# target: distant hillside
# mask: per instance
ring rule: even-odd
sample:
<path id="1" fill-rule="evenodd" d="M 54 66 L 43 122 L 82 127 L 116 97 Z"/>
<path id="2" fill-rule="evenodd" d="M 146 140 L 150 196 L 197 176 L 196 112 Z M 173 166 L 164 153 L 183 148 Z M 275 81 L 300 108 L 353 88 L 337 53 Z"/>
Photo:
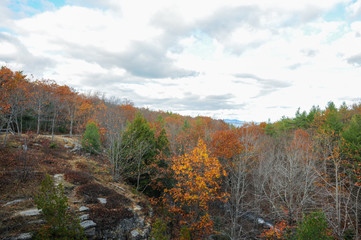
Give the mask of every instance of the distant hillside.
<path id="1" fill-rule="evenodd" d="M 242 121 L 235 119 L 224 119 L 224 122 L 227 122 L 225 123 L 230 124 L 236 127 L 240 127 L 247 123 L 246 121 Z"/>

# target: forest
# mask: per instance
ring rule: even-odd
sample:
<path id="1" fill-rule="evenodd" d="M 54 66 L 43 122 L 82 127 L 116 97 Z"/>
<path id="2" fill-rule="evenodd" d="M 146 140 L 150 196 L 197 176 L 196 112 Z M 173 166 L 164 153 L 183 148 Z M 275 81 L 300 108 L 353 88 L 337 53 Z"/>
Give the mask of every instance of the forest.
<path id="1" fill-rule="evenodd" d="M 316 106 L 307 111 L 297 110 L 293 118 L 284 117 L 277 122 L 247 123 L 240 127 L 229 125 L 223 121 L 201 116 L 193 117 L 136 107 L 130 100 L 113 97 L 109 98 L 99 93 L 80 93 L 75 89 L 51 80 L 30 80 L 26 75 L 3 66 L 0 71 L 0 148 L 6 148 L 10 136 L 50 135 L 53 142 L 56 135 L 80 136 L 82 140 L 82 150 L 92 156 L 105 157 L 104 166 L 114 182 L 123 182 L 133 187 L 134 191 L 150 201 L 153 209 L 151 239 L 329 239 L 361 239 L 360 191 L 361 187 L 361 103 L 350 106 L 344 104 L 337 106 L 332 102 L 327 103 L 324 109 Z M 2 168 L 0 178 L 6 174 L 7 169 Z"/>

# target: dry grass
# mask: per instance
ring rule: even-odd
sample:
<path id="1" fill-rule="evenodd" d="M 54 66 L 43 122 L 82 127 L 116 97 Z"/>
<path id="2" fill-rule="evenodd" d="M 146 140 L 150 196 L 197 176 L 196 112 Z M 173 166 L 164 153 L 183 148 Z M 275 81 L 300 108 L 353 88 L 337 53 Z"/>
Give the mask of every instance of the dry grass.
<path id="1" fill-rule="evenodd" d="M 75 161 L 75 165 L 76 169 L 81 170 L 88 170 L 89 168 L 88 164 L 85 162 L 81 161 L 77 161 L 76 163 Z"/>
<path id="2" fill-rule="evenodd" d="M 115 191 L 108 188 L 100 184 L 96 183 L 90 183 L 88 184 L 82 185 L 77 188 L 76 190 L 77 196 L 82 197 L 86 203 L 97 203 L 99 197 L 106 197 L 116 193 Z"/>
<path id="3" fill-rule="evenodd" d="M 79 171 L 69 170 L 65 172 L 64 176 L 66 181 L 67 181 L 73 184 L 78 185 L 88 184 L 88 183 L 92 182 L 93 178 L 92 176 L 85 172 Z"/>

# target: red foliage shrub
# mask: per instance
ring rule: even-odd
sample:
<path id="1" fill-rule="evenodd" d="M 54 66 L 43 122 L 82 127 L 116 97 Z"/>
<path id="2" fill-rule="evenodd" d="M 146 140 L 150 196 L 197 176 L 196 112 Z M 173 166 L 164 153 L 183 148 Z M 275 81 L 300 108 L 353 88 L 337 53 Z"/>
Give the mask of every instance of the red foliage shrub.
<path id="1" fill-rule="evenodd" d="M 121 206 L 126 205 L 131 203 L 131 201 L 126 197 L 120 194 L 116 193 L 111 195 L 107 198 L 107 201 L 105 205 L 106 208 L 110 209 L 119 208 Z"/>
<path id="2" fill-rule="evenodd" d="M 132 218 L 134 215 L 131 211 L 123 207 L 119 209 L 108 209 L 102 206 L 95 206 L 97 207 L 92 207 L 90 210 L 90 218 L 96 223 L 99 228 L 103 230 L 105 229 L 109 229 L 109 227 L 113 227 L 117 225 L 119 221 L 123 219 Z"/>
<path id="3" fill-rule="evenodd" d="M 100 197 L 106 197 L 116 193 L 115 191 L 108 188 L 102 185 L 95 183 L 87 183 L 89 184 L 82 185 L 78 187 L 76 191 L 78 196 L 80 196 L 84 197 L 84 201 L 87 203 L 96 203 L 98 202 L 97 198 Z"/>
<path id="4" fill-rule="evenodd" d="M 92 176 L 85 172 L 78 171 L 68 170 L 64 175 L 66 181 L 67 181 L 74 184 L 79 185 L 90 183 L 93 179 L 93 177 Z"/>

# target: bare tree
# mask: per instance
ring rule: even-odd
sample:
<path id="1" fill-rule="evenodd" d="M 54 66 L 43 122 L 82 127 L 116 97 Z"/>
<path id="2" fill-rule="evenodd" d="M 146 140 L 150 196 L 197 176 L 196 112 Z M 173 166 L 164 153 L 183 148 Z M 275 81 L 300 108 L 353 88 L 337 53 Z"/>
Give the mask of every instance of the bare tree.
<path id="1" fill-rule="evenodd" d="M 229 198 L 226 204 L 226 216 L 229 222 L 227 225 L 228 237 L 233 240 L 240 239 L 247 239 L 249 232 L 249 228 L 247 231 L 243 226 L 248 216 L 254 207 L 253 171 L 257 168 L 260 148 L 260 139 L 258 134 L 256 134 L 246 127 L 239 135 L 240 148 L 242 149 L 238 155 L 232 159 L 225 162 L 226 170 L 228 174 L 226 178 L 226 190 L 229 195 Z"/>
<path id="2" fill-rule="evenodd" d="M 315 183 L 318 177 L 315 171 L 315 163 L 314 156 L 312 152 L 312 145 L 309 139 L 307 140 L 305 136 L 298 136 L 296 132 L 290 139 L 284 138 L 280 138 L 276 144 L 271 144 L 268 148 L 268 153 L 260 163 L 260 167 L 262 174 L 261 189 L 261 193 L 267 200 L 273 211 L 273 215 L 280 219 L 286 218 L 291 225 L 302 217 L 302 213 L 307 212 L 307 208 L 312 208 L 317 190 Z"/>
<path id="3" fill-rule="evenodd" d="M 354 189 L 356 188 L 352 182 L 351 176 L 348 173 L 343 160 L 340 147 L 339 137 L 333 132 L 328 133 L 322 132 L 317 135 L 316 150 L 317 148 L 319 163 L 317 169 L 317 173 L 320 179 L 319 184 L 322 188 L 323 192 L 321 197 L 322 201 L 322 208 L 328 219 L 329 224 L 336 236 L 337 236 L 341 239 L 345 231 L 349 228 L 351 223 L 355 222 L 354 218 L 357 217 L 358 200 L 358 196 L 353 196 Z M 359 230 L 354 225 L 354 229 Z M 357 219 L 356 220 L 356 226 L 357 224 Z"/>

